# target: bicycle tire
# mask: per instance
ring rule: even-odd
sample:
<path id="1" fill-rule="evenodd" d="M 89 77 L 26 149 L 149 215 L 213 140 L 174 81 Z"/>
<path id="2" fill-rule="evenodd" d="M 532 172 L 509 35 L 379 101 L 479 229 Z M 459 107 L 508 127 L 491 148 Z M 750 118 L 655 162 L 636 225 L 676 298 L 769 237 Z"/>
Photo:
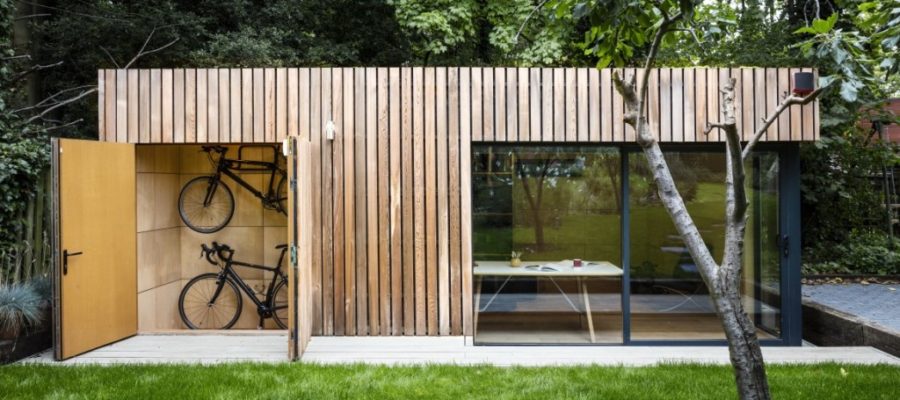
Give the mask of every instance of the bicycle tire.
<path id="1" fill-rule="evenodd" d="M 196 315 L 198 310 L 203 314 L 202 308 L 204 300 L 207 300 L 207 317 L 209 308 L 207 297 L 211 297 L 215 287 L 209 284 L 218 285 L 219 275 L 215 273 L 207 273 L 196 276 L 189 281 L 181 292 L 178 303 L 179 313 L 183 323 L 190 329 L 230 329 L 237 321 L 241 315 L 243 299 L 238 287 L 231 279 L 225 278 L 225 284 L 216 301 L 222 300 L 235 303 L 229 307 L 234 309 L 233 314 L 229 316 L 228 307 L 222 307 L 224 313 L 223 318 L 216 317 L 214 323 L 207 324 L 191 319 L 187 314 Z M 185 301 L 190 296 L 194 304 L 186 306 Z M 205 287 L 198 286 L 202 281 Z M 197 290 L 191 291 L 196 286 Z M 210 280 L 215 282 L 204 282 Z M 222 324 L 223 320 L 228 322 Z"/>
<path id="2" fill-rule="evenodd" d="M 214 176 L 201 176 L 192 179 L 186 183 L 179 194 L 178 207 L 179 214 L 183 222 L 192 230 L 202 233 L 214 233 L 227 226 L 233 216 L 235 209 L 234 197 L 230 188 L 223 181 L 218 180 L 216 191 L 213 195 L 214 200 L 208 207 L 202 204 L 211 183 L 215 180 Z"/>
<path id="3" fill-rule="evenodd" d="M 286 308 L 277 309 L 273 309 L 272 314 L 274 321 L 281 329 L 288 329 L 287 323 L 289 316 L 288 307 L 288 289 L 286 280 L 283 280 L 278 283 L 273 291 L 273 296 L 272 307 L 274 308 L 283 306 Z M 279 294 L 283 293 L 284 299 L 282 305 L 279 301 Z"/>
<path id="4" fill-rule="evenodd" d="M 276 198 L 276 202 L 278 205 L 279 209 L 278 211 L 286 215 L 288 210 L 287 209 L 287 200 L 288 196 L 287 189 L 287 182 L 288 180 L 286 175 L 282 175 L 280 180 L 277 186 L 277 190 L 275 194 Z"/>

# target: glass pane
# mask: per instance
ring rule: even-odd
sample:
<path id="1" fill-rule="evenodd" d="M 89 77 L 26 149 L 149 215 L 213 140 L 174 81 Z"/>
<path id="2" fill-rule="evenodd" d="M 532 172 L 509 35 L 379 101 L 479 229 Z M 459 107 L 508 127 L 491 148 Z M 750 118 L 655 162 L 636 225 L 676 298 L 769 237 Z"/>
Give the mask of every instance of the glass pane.
<path id="1" fill-rule="evenodd" d="M 620 233 L 621 196 L 621 160 L 617 149 L 592 146 L 475 146 L 473 150 L 473 254 L 475 262 L 475 343 L 591 343 L 591 330 L 597 343 L 622 342 Z M 513 252 L 521 253 L 521 264 L 515 267 L 511 261 Z M 582 260 L 582 267 L 574 267 L 576 258 Z"/>
<path id="2" fill-rule="evenodd" d="M 698 270 L 658 197 L 644 154 L 636 153 L 629 160 L 630 209 L 631 329 L 632 340 L 697 340 L 724 339 L 724 334 Z M 776 243 L 778 227 L 777 154 L 757 154 L 747 165 L 747 190 L 751 206 L 746 237 L 742 292 L 745 309 L 752 314 L 760 329 L 760 339 L 780 336 L 778 324 L 778 291 L 780 267 Z M 722 260 L 724 243 L 725 187 L 725 153 L 679 152 L 667 151 L 666 159 L 680 193 L 704 240 L 716 260 Z"/>
<path id="3" fill-rule="evenodd" d="M 781 253 L 779 249 L 779 214 L 778 201 L 779 175 L 778 158 L 776 153 L 757 153 L 752 160 L 752 169 L 748 171 L 748 198 L 750 202 L 750 216 L 745 237 L 744 292 L 753 294 L 746 297 L 745 310 L 751 314 L 757 327 L 772 337 L 781 337 L 780 292 L 780 267 Z"/>

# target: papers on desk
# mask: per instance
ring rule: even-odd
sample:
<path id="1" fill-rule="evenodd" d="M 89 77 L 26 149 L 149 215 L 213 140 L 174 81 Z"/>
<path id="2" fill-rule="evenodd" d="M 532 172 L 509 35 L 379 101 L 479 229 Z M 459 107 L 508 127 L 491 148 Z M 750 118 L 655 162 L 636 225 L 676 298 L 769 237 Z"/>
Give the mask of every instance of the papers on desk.
<path id="1" fill-rule="evenodd" d="M 550 263 L 551 264 L 535 265 L 528 265 L 524 268 L 528 270 L 547 272 L 558 272 L 562 269 L 557 264 Z"/>
<path id="2" fill-rule="evenodd" d="M 535 271 L 548 272 L 557 272 L 565 270 L 570 270 L 574 268 L 574 262 L 571 260 L 563 260 L 558 262 L 539 264 L 534 264 L 526 265 L 525 268 L 529 270 Z M 584 266 L 592 265 L 595 263 L 587 262 L 583 262 Z"/>

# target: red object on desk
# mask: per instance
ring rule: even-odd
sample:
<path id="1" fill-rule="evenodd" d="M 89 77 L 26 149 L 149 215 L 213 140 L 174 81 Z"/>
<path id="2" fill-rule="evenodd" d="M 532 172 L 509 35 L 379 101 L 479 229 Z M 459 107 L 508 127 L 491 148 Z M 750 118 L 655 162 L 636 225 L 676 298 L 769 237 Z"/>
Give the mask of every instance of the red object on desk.
<path id="1" fill-rule="evenodd" d="M 573 267 L 575 267 L 577 268 L 582 266 L 582 260 L 577 258 L 573 260 Z"/>

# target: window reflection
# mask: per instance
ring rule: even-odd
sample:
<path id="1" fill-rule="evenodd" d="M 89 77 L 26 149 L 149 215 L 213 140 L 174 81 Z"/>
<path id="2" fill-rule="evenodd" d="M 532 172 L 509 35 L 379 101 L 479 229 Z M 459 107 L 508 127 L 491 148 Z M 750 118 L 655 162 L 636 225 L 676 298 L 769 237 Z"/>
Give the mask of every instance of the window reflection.
<path id="1" fill-rule="evenodd" d="M 694 263 L 658 197 L 655 185 L 643 155 L 638 153 L 629 159 L 630 213 L 630 281 L 631 339 L 636 340 L 691 340 L 724 339 L 724 335 L 705 286 Z M 745 245 L 745 263 L 742 282 L 745 309 L 754 316 L 761 339 L 780 336 L 780 321 L 778 288 L 780 280 L 779 258 L 776 243 L 778 228 L 778 170 L 777 155 L 768 153 L 755 154 L 747 165 L 747 190 L 751 206 Z M 725 157 L 723 153 L 692 153 L 666 152 L 666 160 L 689 212 L 714 258 L 721 261 L 724 245 L 725 185 Z"/>
<path id="2" fill-rule="evenodd" d="M 622 341 L 621 287 L 621 242 L 620 217 L 622 208 L 621 183 L 621 160 L 617 149 L 594 146 L 476 146 L 473 151 L 473 256 L 479 266 L 475 269 L 475 343 L 591 343 L 598 343 Z M 520 272 L 541 266 L 571 271 L 565 274 Z M 513 251 L 521 253 L 522 266 L 509 267 Z M 574 259 L 581 259 L 585 265 L 578 273 L 572 265 Z"/>

